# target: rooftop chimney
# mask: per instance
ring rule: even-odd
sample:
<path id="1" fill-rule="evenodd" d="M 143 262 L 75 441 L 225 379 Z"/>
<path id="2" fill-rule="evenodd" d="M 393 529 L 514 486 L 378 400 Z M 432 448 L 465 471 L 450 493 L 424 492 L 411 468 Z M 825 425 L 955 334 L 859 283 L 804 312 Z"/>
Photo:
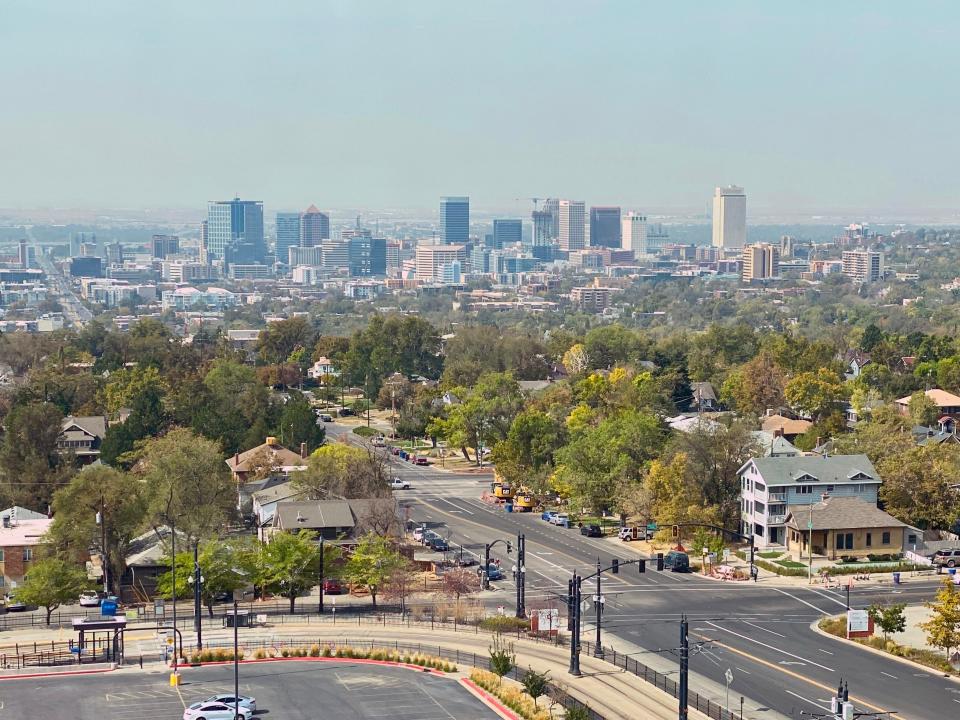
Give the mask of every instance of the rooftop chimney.
<path id="1" fill-rule="evenodd" d="M 781 426 L 781 428 L 775 429 L 773 434 L 775 438 L 778 437 L 783 437 L 784 435 L 784 430 Z"/>
<path id="2" fill-rule="evenodd" d="M 305 519 L 302 515 L 300 511 L 297 512 L 297 517 L 296 519 L 298 523 L 304 523 Z"/>

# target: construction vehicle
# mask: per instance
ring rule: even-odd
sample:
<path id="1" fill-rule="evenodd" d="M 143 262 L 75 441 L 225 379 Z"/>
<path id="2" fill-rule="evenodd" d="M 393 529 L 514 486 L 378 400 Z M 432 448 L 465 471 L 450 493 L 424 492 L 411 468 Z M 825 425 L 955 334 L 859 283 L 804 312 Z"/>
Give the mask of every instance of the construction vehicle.
<path id="1" fill-rule="evenodd" d="M 518 493 L 516 493 L 513 504 L 514 504 L 514 512 L 528 512 L 532 511 L 536 503 L 536 498 L 531 491 L 523 486 Z"/>
<path id="2" fill-rule="evenodd" d="M 512 501 L 516 493 L 515 488 L 506 482 L 493 482 L 493 493 L 496 499 L 500 501 Z"/>

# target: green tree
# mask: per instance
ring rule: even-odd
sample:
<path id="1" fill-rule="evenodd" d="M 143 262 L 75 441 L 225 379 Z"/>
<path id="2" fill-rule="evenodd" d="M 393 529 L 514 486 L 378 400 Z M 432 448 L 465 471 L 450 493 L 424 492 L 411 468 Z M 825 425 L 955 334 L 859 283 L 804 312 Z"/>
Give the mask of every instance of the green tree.
<path id="1" fill-rule="evenodd" d="M 950 577 L 945 577 L 936 595 L 934 600 L 925 604 L 932 612 L 931 619 L 919 625 L 926 634 L 928 644 L 936 647 L 943 648 L 949 657 L 952 649 L 960 647 L 960 589 L 952 582 Z"/>
<path id="2" fill-rule="evenodd" d="M 318 583 L 319 563 L 319 546 L 316 532 L 301 530 L 297 533 L 281 532 L 272 535 L 269 542 L 260 549 L 257 562 L 259 583 L 266 591 L 287 598 L 290 604 L 290 613 L 294 612 L 296 599 L 308 593 Z M 333 556 L 336 552 L 331 545 L 325 552 L 325 570 L 336 566 Z"/>
<path id="3" fill-rule="evenodd" d="M 262 330 L 258 339 L 257 350 L 262 361 L 269 364 L 281 364 L 299 348 L 313 348 L 316 341 L 316 333 L 307 318 L 300 316 L 269 323 L 266 329 Z"/>
<path id="4" fill-rule="evenodd" d="M 106 541 L 105 555 L 110 585 L 115 594 L 119 594 L 119 581 L 126 569 L 126 561 L 133 541 L 147 528 L 147 488 L 135 477 L 103 465 L 92 465 L 85 468 L 54 493 L 52 501 L 53 522 L 48 533 L 49 542 L 58 555 L 75 563 L 83 563 L 92 548 L 100 548 L 104 536 Z M 97 525 L 97 515 L 103 507 L 101 518 L 102 525 Z"/>
<path id="5" fill-rule="evenodd" d="M 310 404 L 302 394 L 291 391 L 291 397 L 284 405 L 280 420 L 280 434 L 286 446 L 295 451 L 299 451 L 301 443 L 305 443 L 308 451 L 312 451 L 322 445 L 325 438 L 325 430 L 322 424 L 318 424 L 317 417 Z"/>
<path id="6" fill-rule="evenodd" d="M 868 615 L 881 630 L 883 634 L 884 641 L 886 641 L 891 633 L 896 633 L 903 632 L 906 628 L 906 618 L 904 612 L 906 604 L 881 605 L 873 604 L 868 609 Z"/>
<path id="7" fill-rule="evenodd" d="M 847 390 L 841 378 L 832 371 L 826 368 L 822 368 L 817 372 L 807 372 L 797 375 L 787 382 L 784 391 L 787 400 L 794 409 L 818 419 L 836 409 L 847 396 Z"/>
<path id="8" fill-rule="evenodd" d="M 80 593 L 87 585 L 88 581 L 85 572 L 74 564 L 57 557 L 49 557 L 33 562 L 26 578 L 17 590 L 17 598 L 28 605 L 35 605 L 44 608 L 46 612 L 46 625 L 50 624 L 52 612 L 63 604 L 76 602 Z"/>
<path id="9" fill-rule="evenodd" d="M 769 408 L 778 408 L 783 404 L 785 379 L 782 370 L 768 355 L 762 354 L 730 373 L 721 388 L 721 398 L 726 402 L 732 404 L 741 412 L 758 416 L 763 414 Z"/>
<path id="10" fill-rule="evenodd" d="M 201 602 L 208 610 L 209 617 L 213 617 L 213 606 L 218 595 L 237 591 L 245 587 L 256 578 L 256 551 L 249 542 L 237 539 L 213 539 L 200 544 L 197 562 L 201 570 Z M 192 580 L 195 572 L 193 551 L 177 552 L 176 563 L 176 594 L 178 598 L 190 596 L 193 592 Z M 157 578 L 157 590 L 163 597 L 172 597 L 174 574 L 168 571 Z M 167 565 L 171 561 L 168 554 Z"/>
<path id="11" fill-rule="evenodd" d="M 229 475 L 224 459 L 215 443 L 183 428 L 175 428 L 162 437 L 150 439 L 143 445 L 137 465 L 137 471 L 150 492 L 148 516 L 155 525 L 164 524 L 184 533 L 191 544 L 203 538 L 211 537 L 224 526 L 233 513 L 236 502 L 236 485 Z"/>
<path id="12" fill-rule="evenodd" d="M 130 408 L 136 398 L 149 389 L 162 398 L 167 389 L 166 384 L 157 368 L 149 365 L 144 366 L 138 365 L 131 368 L 122 368 L 111 373 L 103 390 L 105 405 L 108 413 L 115 414 L 123 408 Z"/>
<path id="13" fill-rule="evenodd" d="M 494 636 L 493 643 L 489 648 L 489 661 L 490 669 L 498 678 L 502 684 L 502 677 L 511 672 L 516 665 L 516 657 L 513 644 L 505 641 L 499 632 Z"/>
<path id="14" fill-rule="evenodd" d="M 164 410 L 160 391 L 155 387 L 149 386 L 133 399 L 130 415 L 124 422 L 110 425 L 101 446 L 101 461 L 106 464 L 129 467 L 129 455 L 134 449 L 137 441 L 161 434 L 168 422 L 168 416 Z"/>
<path id="15" fill-rule="evenodd" d="M 373 605 L 375 609 L 378 592 L 391 576 L 405 561 L 388 538 L 369 532 L 361 537 L 343 566 L 343 578 L 352 585 L 365 587 L 370 593 Z"/>
<path id="16" fill-rule="evenodd" d="M 960 512 L 956 505 L 944 501 L 951 493 L 951 486 L 960 482 L 960 447 L 953 443 L 933 444 L 917 446 L 911 442 L 908 447 L 902 438 L 888 437 L 889 445 L 901 445 L 905 448 L 897 454 L 885 453 L 876 466 L 884 482 L 880 489 L 880 497 L 887 511 L 904 522 L 924 529 L 933 528 L 950 529 Z"/>
<path id="17" fill-rule="evenodd" d="M 390 493 L 387 475 L 388 470 L 381 455 L 375 451 L 342 443 L 333 443 L 319 448 L 308 457 L 306 470 L 292 474 L 293 484 L 311 499 L 344 498 L 366 498 L 389 497 Z"/>
<path id="18" fill-rule="evenodd" d="M 524 674 L 521 680 L 523 686 L 526 693 L 534 699 L 535 707 L 537 707 L 537 701 L 539 697 L 545 694 L 548 685 L 549 677 L 549 672 L 538 673 L 528 666 L 528 670 Z"/>
<path id="19" fill-rule="evenodd" d="M 61 429 L 63 415 L 59 408 L 49 402 L 33 402 L 15 407 L 7 414 L 4 424 L 5 431 L 0 449 L 0 494 L 4 495 L 6 504 L 13 503 L 36 509 L 46 508 L 57 485 L 65 482 L 71 473 L 69 466 L 58 452 L 56 445 Z"/>
<path id="20" fill-rule="evenodd" d="M 910 417 L 915 425 L 932 426 L 936 424 L 939 414 L 939 408 L 935 402 L 922 391 L 917 391 L 910 396 L 908 408 Z"/>

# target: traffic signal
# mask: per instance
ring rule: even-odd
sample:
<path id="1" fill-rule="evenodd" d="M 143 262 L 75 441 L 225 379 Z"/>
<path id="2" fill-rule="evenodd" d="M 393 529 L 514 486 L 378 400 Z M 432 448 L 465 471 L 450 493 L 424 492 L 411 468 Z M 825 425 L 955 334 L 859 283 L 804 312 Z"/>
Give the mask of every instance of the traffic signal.
<path id="1" fill-rule="evenodd" d="M 677 523 L 672 526 L 672 537 L 675 538 L 679 538 L 680 536 L 680 527 Z"/>
<path id="2" fill-rule="evenodd" d="M 657 553 L 657 571 L 664 571 L 664 560 L 663 553 Z"/>
<path id="3" fill-rule="evenodd" d="M 645 573 L 646 571 L 646 560 L 641 558 L 638 562 L 638 569 L 639 573 Z"/>
<path id="4" fill-rule="evenodd" d="M 506 545 L 506 551 L 509 555 L 512 551 L 512 542 L 507 540 Z"/>
<path id="5" fill-rule="evenodd" d="M 612 559 L 612 565 L 611 570 L 612 574 L 616 574 L 615 575 L 619 573 L 619 561 L 617 558 L 613 558 L 615 559 Z"/>

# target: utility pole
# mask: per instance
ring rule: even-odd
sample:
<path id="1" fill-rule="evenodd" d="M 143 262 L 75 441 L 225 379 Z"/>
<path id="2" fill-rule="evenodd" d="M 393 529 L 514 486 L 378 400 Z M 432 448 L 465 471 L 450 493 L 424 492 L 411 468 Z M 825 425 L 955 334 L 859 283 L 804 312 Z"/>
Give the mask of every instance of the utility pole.
<path id="1" fill-rule="evenodd" d="M 574 572 L 571 582 L 572 589 L 571 600 L 573 619 L 573 626 L 571 638 L 571 654 L 569 672 L 572 676 L 581 676 L 579 657 L 580 612 L 581 592 L 581 578 Z"/>
<path id="2" fill-rule="evenodd" d="M 680 631 L 680 664 L 679 687 L 678 697 L 679 703 L 679 712 L 678 716 L 679 720 L 688 720 L 688 680 L 689 660 L 688 627 L 686 616 L 681 616 Z"/>
<path id="3" fill-rule="evenodd" d="M 516 618 L 525 618 L 525 537 L 522 533 L 518 533 L 517 542 L 518 552 L 516 582 Z"/>
<path id="4" fill-rule="evenodd" d="M 598 556 L 597 565 L 596 581 L 595 612 L 596 617 L 595 624 L 595 638 L 594 657 L 602 659 L 605 655 L 601 644 L 601 622 L 603 606 L 603 601 L 601 591 L 601 581 L 602 573 L 600 560 Z"/>
<path id="5" fill-rule="evenodd" d="M 320 579 L 319 598 L 318 613 L 322 614 L 324 610 L 324 576 L 325 568 L 324 570 L 325 540 L 321 534 L 320 543 L 320 564 L 319 571 Z"/>
<path id="6" fill-rule="evenodd" d="M 103 589 L 105 596 L 109 596 L 108 566 L 109 566 L 106 542 L 106 532 L 105 509 L 104 497 L 101 490 L 100 497 L 100 509 L 96 516 L 96 523 L 100 526 L 101 534 L 101 561 L 103 580 Z"/>
<path id="7" fill-rule="evenodd" d="M 197 648 L 202 650 L 201 605 L 201 585 L 203 580 L 198 557 L 198 550 L 199 540 L 196 540 L 194 548 L 194 619 L 195 631 L 197 639 Z"/>

